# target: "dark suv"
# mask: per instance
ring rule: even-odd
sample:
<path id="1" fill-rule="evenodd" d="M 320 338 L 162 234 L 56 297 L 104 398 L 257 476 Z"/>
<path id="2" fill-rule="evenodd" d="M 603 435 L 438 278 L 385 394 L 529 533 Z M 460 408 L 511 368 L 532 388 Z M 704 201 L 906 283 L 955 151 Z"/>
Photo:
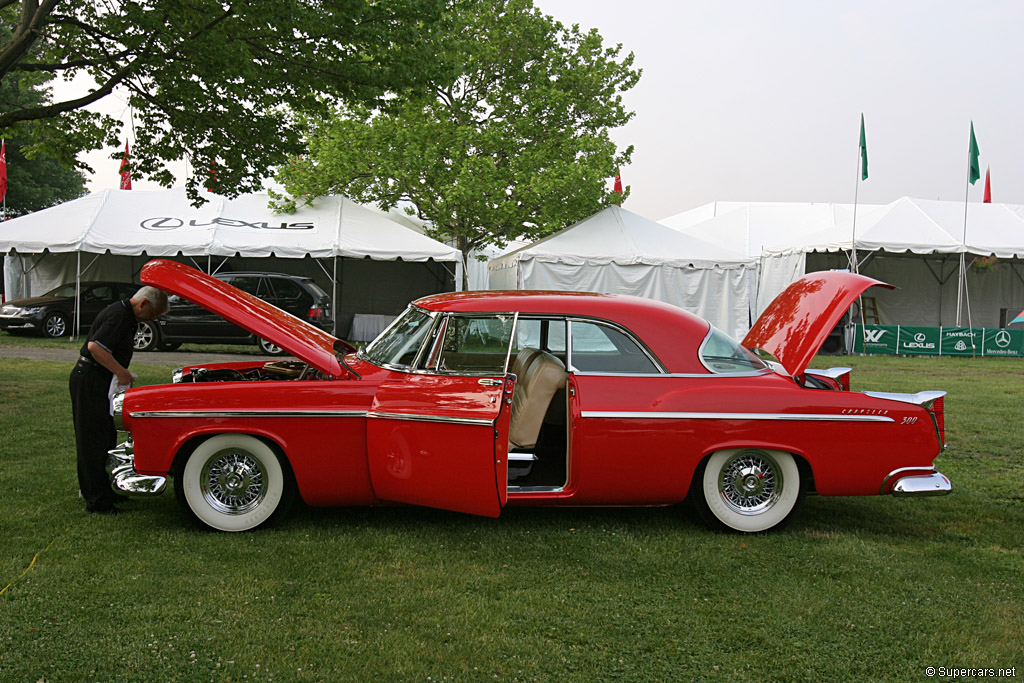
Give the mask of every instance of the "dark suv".
<path id="1" fill-rule="evenodd" d="M 257 344 L 263 353 L 271 356 L 285 353 L 280 347 L 256 337 L 243 329 L 196 305 L 177 297 L 171 297 L 171 312 L 152 322 L 141 322 L 135 338 L 135 349 L 141 351 L 156 349 L 172 350 L 185 343 Z M 310 278 L 278 273 L 233 272 L 215 275 L 217 278 L 329 332 L 333 325 L 333 313 L 329 295 Z"/>
<path id="2" fill-rule="evenodd" d="M 0 329 L 12 332 L 24 332 L 41 334 L 47 337 L 61 337 L 71 331 L 74 324 L 74 316 L 76 284 L 72 282 L 60 286 L 40 296 L 14 300 L 5 303 L 0 310 Z M 80 328 L 82 332 L 87 332 L 98 313 L 111 303 L 134 296 L 140 285 L 120 282 L 80 282 L 79 286 L 80 294 Z"/>

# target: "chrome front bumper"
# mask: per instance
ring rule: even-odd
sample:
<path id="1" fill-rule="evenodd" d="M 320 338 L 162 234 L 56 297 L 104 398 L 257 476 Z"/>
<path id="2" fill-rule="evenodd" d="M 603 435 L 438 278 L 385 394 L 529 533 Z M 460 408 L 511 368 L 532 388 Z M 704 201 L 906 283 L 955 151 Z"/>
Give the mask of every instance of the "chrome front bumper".
<path id="1" fill-rule="evenodd" d="M 130 496 L 149 496 L 162 494 L 165 490 L 167 479 L 161 476 L 141 475 L 135 471 L 133 445 L 130 439 L 109 451 L 106 468 L 111 481 L 111 487 L 117 493 Z"/>
<path id="2" fill-rule="evenodd" d="M 921 468 L 903 468 L 894 471 L 887 476 L 882 484 L 881 493 L 885 494 L 890 481 L 894 479 L 891 488 L 888 492 L 897 497 L 917 497 L 947 495 L 952 491 L 952 484 L 946 476 L 938 472 L 900 476 L 903 471 L 915 471 L 920 472 Z"/>

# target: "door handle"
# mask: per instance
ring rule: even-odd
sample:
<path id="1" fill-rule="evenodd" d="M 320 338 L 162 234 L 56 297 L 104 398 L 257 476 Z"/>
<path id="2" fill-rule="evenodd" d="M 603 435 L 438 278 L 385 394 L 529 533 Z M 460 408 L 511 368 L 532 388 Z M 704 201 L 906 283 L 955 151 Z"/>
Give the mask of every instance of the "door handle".
<path id="1" fill-rule="evenodd" d="M 483 378 L 478 380 L 478 384 L 485 386 L 499 386 L 503 384 L 503 380 L 487 378 Z"/>

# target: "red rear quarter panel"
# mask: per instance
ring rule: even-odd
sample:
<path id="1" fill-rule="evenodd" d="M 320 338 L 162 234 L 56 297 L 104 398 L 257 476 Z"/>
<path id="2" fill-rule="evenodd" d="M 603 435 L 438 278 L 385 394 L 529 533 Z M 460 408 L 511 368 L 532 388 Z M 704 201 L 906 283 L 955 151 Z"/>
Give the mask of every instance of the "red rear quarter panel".
<path id="1" fill-rule="evenodd" d="M 812 469 L 817 492 L 823 495 L 876 495 L 885 477 L 896 468 L 912 466 L 930 467 L 940 448 L 928 411 L 918 406 L 849 392 L 804 389 L 787 377 L 772 374 L 755 377 L 645 378 L 577 376 L 578 406 L 574 413 L 572 480 L 577 502 L 595 504 L 617 502 L 670 502 L 684 498 L 694 470 L 702 458 L 721 449 L 748 447 L 772 449 L 793 453 L 806 460 Z M 591 416 L 596 413 L 631 412 L 630 416 Z"/>

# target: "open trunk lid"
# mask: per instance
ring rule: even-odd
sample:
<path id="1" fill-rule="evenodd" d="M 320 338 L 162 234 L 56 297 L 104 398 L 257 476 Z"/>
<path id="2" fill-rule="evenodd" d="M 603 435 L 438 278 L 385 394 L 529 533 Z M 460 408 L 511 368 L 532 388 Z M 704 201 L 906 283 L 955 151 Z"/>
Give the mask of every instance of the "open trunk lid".
<path id="1" fill-rule="evenodd" d="M 750 349 L 762 349 L 772 354 L 792 377 L 803 375 L 812 359 L 853 302 L 870 286 L 880 286 L 895 290 L 892 285 L 861 275 L 847 272 L 826 271 L 808 274 L 792 283 L 769 304 L 742 341 L 742 345 Z"/>

